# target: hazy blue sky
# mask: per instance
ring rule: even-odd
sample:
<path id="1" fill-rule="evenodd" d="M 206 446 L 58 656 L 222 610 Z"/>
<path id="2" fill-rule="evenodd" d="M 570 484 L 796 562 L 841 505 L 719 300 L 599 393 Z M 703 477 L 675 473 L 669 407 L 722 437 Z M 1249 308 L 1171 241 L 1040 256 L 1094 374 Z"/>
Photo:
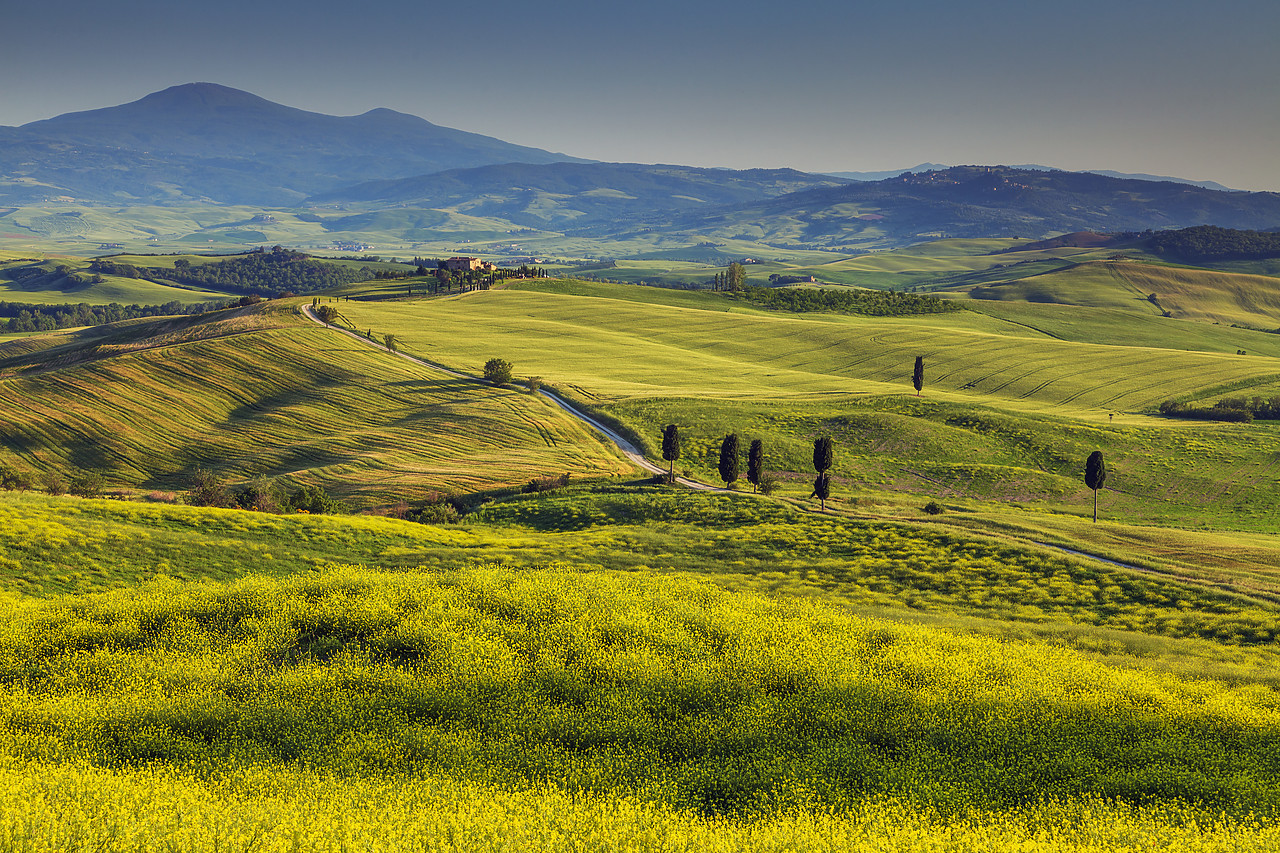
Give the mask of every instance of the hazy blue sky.
<path id="1" fill-rule="evenodd" d="M 788 166 L 813 171 L 899 169 L 920 163 L 1043 164 L 1072 169 L 1109 169 L 1213 180 L 1238 188 L 1280 190 L 1280 8 L 1276 0 L 1078 0 L 1068 3 L 884 0 L 877 2 L 662 0 L 623 5 L 573 0 L 558 3 L 287 0 L 223 0 L 215 5 L 153 0 L 116 4 L 85 0 L 2 1 L 5 43 L 0 53 L 0 124 L 20 124 L 66 112 L 125 103 L 174 84 L 202 81 L 230 85 L 291 106 L 334 114 L 356 114 L 380 105 L 505 140 L 603 160 L 746 167 Z"/>

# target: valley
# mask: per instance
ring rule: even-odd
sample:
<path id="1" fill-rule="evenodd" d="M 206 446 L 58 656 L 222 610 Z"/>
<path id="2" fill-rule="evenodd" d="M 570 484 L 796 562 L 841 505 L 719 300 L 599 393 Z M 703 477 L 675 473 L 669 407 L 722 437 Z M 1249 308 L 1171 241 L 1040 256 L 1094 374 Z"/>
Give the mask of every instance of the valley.
<path id="1" fill-rule="evenodd" d="M 123 106 L 0 130 L 0 737 L 0 850 L 368 850 L 1269 851 L 1280 845 L 1280 420 L 1280 196 L 1091 173 L 992 166 L 941 167 L 869 181 L 783 169 L 723 169 L 592 162 L 457 131 L 385 109 L 343 118 L 287 108 L 226 87 L 190 83 Z M 645 468 L 576 411 L 634 446 Z"/>

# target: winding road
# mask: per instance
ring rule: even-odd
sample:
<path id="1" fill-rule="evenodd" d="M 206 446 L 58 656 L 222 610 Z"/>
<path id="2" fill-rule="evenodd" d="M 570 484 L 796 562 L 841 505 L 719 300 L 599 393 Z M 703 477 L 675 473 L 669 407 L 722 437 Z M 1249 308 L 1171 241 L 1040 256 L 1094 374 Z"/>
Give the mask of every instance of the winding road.
<path id="1" fill-rule="evenodd" d="M 570 415 L 590 427 L 616 446 L 629 460 L 642 469 L 655 474 L 666 475 L 668 471 L 647 460 L 634 445 L 615 431 L 590 415 L 580 410 L 558 395 L 545 389 L 540 389 L 538 393 Z M 488 381 L 453 370 L 433 362 L 391 349 L 353 331 L 321 321 L 313 312 L 310 305 L 303 304 L 301 308 L 302 314 L 314 323 L 339 332 L 367 345 L 452 377 L 489 387 Z M 677 476 L 675 481 L 691 489 L 711 492 L 736 493 L 731 490 Z"/>
<path id="2" fill-rule="evenodd" d="M 585 424 L 615 445 L 634 464 L 645 471 L 665 476 L 667 471 L 646 459 L 634 445 L 615 431 L 554 393 L 541 388 L 538 393 L 570 415 Z M 312 322 L 343 334 L 367 345 L 448 376 L 488 387 L 490 383 L 480 378 L 456 371 L 439 364 L 391 349 L 353 331 L 324 322 L 314 315 L 310 305 L 303 304 L 300 311 Z M 1025 546 L 1035 546 L 1042 549 L 1099 562 L 1138 573 L 1161 576 L 1208 586 L 1217 586 L 1179 575 L 1171 574 L 1028 538 L 1011 537 L 1014 541 Z M 675 481 L 693 490 L 741 495 L 751 495 L 678 476 Z"/>

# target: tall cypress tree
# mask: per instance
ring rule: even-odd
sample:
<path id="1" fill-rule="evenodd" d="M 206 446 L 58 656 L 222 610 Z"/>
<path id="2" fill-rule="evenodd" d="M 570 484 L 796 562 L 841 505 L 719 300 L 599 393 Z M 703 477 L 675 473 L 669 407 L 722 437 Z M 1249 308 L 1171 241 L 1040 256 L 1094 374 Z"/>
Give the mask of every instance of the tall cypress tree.
<path id="1" fill-rule="evenodd" d="M 1103 453 L 1096 450 L 1091 453 L 1086 462 L 1085 475 L 1085 484 L 1094 492 L 1094 499 L 1093 522 L 1097 522 L 1097 493 L 1104 485 L 1107 474 Z"/>
<path id="2" fill-rule="evenodd" d="M 753 491 L 758 493 L 763 471 L 763 447 L 762 440 L 754 439 L 749 447 L 748 458 L 747 479 L 753 486 Z"/>
<path id="3" fill-rule="evenodd" d="M 814 489 L 811 497 L 817 497 L 820 499 L 821 509 L 825 512 L 825 500 L 830 497 L 830 481 L 829 476 L 826 471 L 819 473 L 814 483 Z"/>
<path id="4" fill-rule="evenodd" d="M 923 356 L 917 356 L 915 360 L 913 375 L 913 385 L 919 397 L 924 383 L 924 369 Z"/>
<path id="5" fill-rule="evenodd" d="M 822 437 L 815 440 L 813 454 L 813 465 L 818 474 L 814 484 L 814 490 L 812 495 L 820 499 L 822 509 L 825 510 L 825 501 L 830 495 L 830 484 L 828 472 L 833 462 L 833 447 L 831 437 Z"/>
<path id="6" fill-rule="evenodd" d="M 735 433 L 730 433 L 723 440 L 720 452 L 719 465 L 720 478 L 725 482 L 727 488 L 738 479 L 740 470 L 739 449 L 739 439 Z"/>
<path id="7" fill-rule="evenodd" d="M 664 460 L 669 461 L 668 483 L 674 483 L 674 474 L 673 469 L 674 461 L 680 459 L 680 443 L 677 425 L 671 424 L 664 427 L 662 443 L 662 453 Z"/>

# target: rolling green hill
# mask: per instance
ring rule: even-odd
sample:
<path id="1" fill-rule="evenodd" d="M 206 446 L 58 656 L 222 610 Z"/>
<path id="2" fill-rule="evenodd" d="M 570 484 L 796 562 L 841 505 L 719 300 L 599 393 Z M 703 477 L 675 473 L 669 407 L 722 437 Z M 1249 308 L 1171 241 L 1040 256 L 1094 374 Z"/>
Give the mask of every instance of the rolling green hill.
<path id="1" fill-rule="evenodd" d="M 746 307 L 722 296 L 582 282 L 533 284 L 530 289 L 479 292 L 461 298 L 343 303 L 355 326 L 394 329 L 406 351 L 476 374 L 486 360 L 497 356 L 629 426 L 657 457 L 656 437 L 666 423 L 680 424 L 686 444 L 680 465 L 689 473 L 714 482 L 720 440 L 729 431 L 766 441 L 772 470 L 782 473 L 784 494 L 808 495 L 813 437 L 832 434 L 841 450 L 835 469 L 843 488 L 874 502 L 886 493 L 985 502 L 1030 504 L 1078 514 L 1087 496 L 1078 469 L 1091 450 L 1101 448 L 1114 463 L 1106 510 L 1133 522 L 1271 530 L 1269 506 L 1277 483 L 1272 447 L 1274 425 L 1195 427 L 1149 415 L 1167 398 L 1209 399 L 1228 392 L 1269 396 L 1280 391 L 1280 340 L 1273 335 L 1113 309 L 1074 308 L 1010 303 L 1009 310 L 888 318 L 777 313 Z M 910 374 L 915 355 L 925 355 L 925 397 L 911 397 Z M 1257 346 L 1256 354 L 1240 357 L 1237 350 Z"/>
<path id="2" fill-rule="evenodd" d="M 0 440 L 28 470 L 69 474 L 81 469 L 102 471 L 110 485 L 162 491 L 187 488 L 196 468 L 212 469 L 236 481 L 261 475 L 321 484 L 355 506 L 419 499 L 431 493 L 469 492 L 567 472 L 605 474 L 631 470 L 613 451 L 550 404 L 524 394 L 458 382 L 306 323 L 296 315 L 297 303 L 268 303 L 191 318 L 150 320 L 52 337 L 46 349 L 38 337 L 0 345 L 0 395 L 8 412 Z"/>
<path id="3" fill-rule="evenodd" d="M 397 843 L 428 844 L 444 830 L 520 847 L 613 850 L 621 838 L 678 849 L 868 850 L 923 843 L 1024 849 L 1028 833 L 1053 850 L 1076 850 L 1081 832 L 1104 850 L 1120 842 L 1263 851 L 1277 839 L 1274 607 L 1205 588 L 911 526 L 816 516 L 763 501 L 628 489 L 597 489 L 493 503 L 462 526 L 439 528 L 380 518 L 312 518 L 70 499 L 0 496 L 1 567 L 0 686 L 0 809 L 20 821 L 23 842 L 124 841 L 134 847 L 250 845 L 273 851 L 334 840 L 374 843 L 395 826 Z M 81 594 L 38 600 L 35 579 L 51 579 Z M 371 568 L 325 563 L 331 553 L 370 562 Z"/>
<path id="4" fill-rule="evenodd" d="M 1280 838 L 1277 752 L 1277 425 L 1169 422 L 1148 413 L 1162 397 L 1280 390 L 1280 336 L 1159 314 L 1125 272 L 1155 269 L 1188 317 L 1250 308 L 1225 279 L 1143 263 L 1054 256 L 1035 258 L 1063 270 L 1006 286 L 1051 288 L 1053 303 L 973 298 L 955 313 L 886 317 L 768 311 L 728 295 L 542 278 L 457 296 L 404 298 L 398 282 L 351 283 L 323 299 L 360 333 L 395 334 L 399 349 L 475 374 L 497 356 L 636 433 L 653 455 L 661 425 L 680 424 L 683 471 L 712 482 L 721 437 L 763 438 L 775 496 L 708 494 L 616 479 L 635 470 L 591 432 L 542 397 L 445 376 L 298 317 L 296 298 L 192 316 L 146 319 L 0 343 L 0 464 L 66 475 L 97 468 L 130 502 L 0 492 L 0 808 L 25 846 L 292 850 L 348 844 L 430 846 L 449 834 L 474 848 L 756 850 L 1045 849 L 1270 850 Z M 419 524 L 390 517 L 285 515 L 170 505 L 198 466 L 237 482 L 263 475 L 287 484 L 320 483 L 354 507 L 395 514 L 398 502 L 463 492 L 470 511 L 454 524 Z M 909 272 L 1002 275 L 975 245 L 947 244 L 955 252 L 876 259 Z M 813 438 L 836 440 L 835 497 L 825 513 L 808 500 Z M 1101 523 L 1091 524 L 1079 468 L 1094 448 L 1109 460 Z M 515 495 L 530 480 L 571 472 L 570 485 Z M 924 396 L 908 385 L 913 357 L 925 353 Z"/>

